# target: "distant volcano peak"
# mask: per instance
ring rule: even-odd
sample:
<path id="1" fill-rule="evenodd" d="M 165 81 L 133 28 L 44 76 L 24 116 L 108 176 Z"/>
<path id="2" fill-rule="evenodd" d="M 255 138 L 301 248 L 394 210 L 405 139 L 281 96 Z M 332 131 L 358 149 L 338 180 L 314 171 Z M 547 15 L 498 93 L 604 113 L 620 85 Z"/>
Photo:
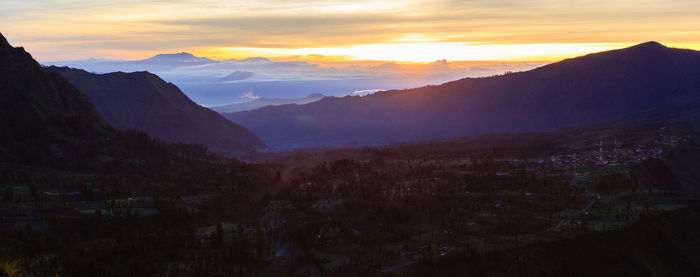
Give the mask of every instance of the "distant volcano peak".
<path id="1" fill-rule="evenodd" d="M 186 52 L 182 52 L 178 53 L 162 54 L 158 54 L 152 57 L 153 58 L 198 58 L 193 55 L 193 54 Z"/>
<path id="2" fill-rule="evenodd" d="M 179 52 L 181 53 L 167 54 L 158 54 L 152 57 L 145 60 L 146 61 L 150 61 L 173 62 L 199 62 L 197 63 L 205 62 L 209 63 L 210 62 L 214 62 L 213 60 L 203 57 L 197 57 L 190 53 L 186 52 Z"/>

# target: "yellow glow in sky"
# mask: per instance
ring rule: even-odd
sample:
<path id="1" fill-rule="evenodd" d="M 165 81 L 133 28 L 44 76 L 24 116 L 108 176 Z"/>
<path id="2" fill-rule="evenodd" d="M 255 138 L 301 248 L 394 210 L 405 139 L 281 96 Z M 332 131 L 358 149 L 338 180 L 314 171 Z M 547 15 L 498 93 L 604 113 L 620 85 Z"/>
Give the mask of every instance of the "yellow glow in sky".
<path id="1" fill-rule="evenodd" d="M 323 60 L 367 60 L 413 62 L 431 62 L 442 59 L 446 59 L 450 61 L 473 61 L 496 60 L 521 61 L 542 61 L 577 56 L 588 53 L 601 51 L 628 46 L 624 44 L 526 44 L 504 45 L 478 45 L 467 43 L 445 42 L 433 42 L 431 43 L 401 43 L 356 45 L 344 47 L 300 48 L 296 49 L 274 48 L 224 47 L 219 47 L 200 49 L 192 51 L 202 56 L 221 58 L 243 58 L 253 56 L 288 59 L 290 57 L 301 57 L 308 60 L 319 58 Z M 323 57 L 314 57 L 319 54 Z"/>
<path id="2" fill-rule="evenodd" d="M 423 62 L 445 59 L 452 61 L 469 60 L 553 60 L 654 40 L 667 45 L 700 49 L 700 0 L 568 0 L 405 0 L 401 1 L 355 0 L 175 0 L 171 1 L 153 0 L 1 0 L 0 5 L 0 31 L 15 45 L 23 46 L 41 61 L 78 59 L 90 57 L 140 59 L 160 53 L 191 51 L 198 55 L 225 58 L 239 58 L 261 56 L 284 59 L 319 60 L 374 60 L 408 62 Z"/>

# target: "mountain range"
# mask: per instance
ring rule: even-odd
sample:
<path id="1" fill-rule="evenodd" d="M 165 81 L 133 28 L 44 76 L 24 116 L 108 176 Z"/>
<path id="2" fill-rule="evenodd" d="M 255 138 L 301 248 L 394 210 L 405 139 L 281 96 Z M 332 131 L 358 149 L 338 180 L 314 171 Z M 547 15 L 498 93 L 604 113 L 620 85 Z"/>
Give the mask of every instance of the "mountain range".
<path id="1" fill-rule="evenodd" d="M 117 187 L 116 182 L 124 182 L 132 184 L 147 183 L 154 188 L 166 184 L 174 186 L 170 190 L 178 190 L 189 184 L 220 185 L 223 178 L 230 178 L 245 168 L 241 162 L 214 154 L 201 145 L 178 143 L 167 143 L 139 131 L 118 129 L 102 118 L 97 109 L 86 95 L 55 72 L 49 72 L 38 63 L 21 47 L 12 47 L 1 33 L 0 36 L 0 115 L 0 176 L 3 180 L 2 185 L 15 183 L 24 184 L 38 182 L 61 186 L 76 186 L 83 184 L 110 189 Z"/>
<path id="2" fill-rule="evenodd" d="M 558 62 L 527 71 L 482 78 L 466 78 L 436 86 L 428 86 L 414 89 L 385 91 L 366 96 L 329 97 L 304 105 L 287 105 L 266 107 L 255 110 L 224 114 L 228 119 L 247 127 L 263 139 L 268 145 L 285 148 L 303 146 L 358 144 L 383 144 L 395 142 L 426 140 L 492 133 L 512 133 L 545 131 L 614 119 L 639 113 L 691 103 L 700 99 L 700 52 L 692 50 L 669 48 L 655 42 L 647 42 L 632 47 L 591 54 Z"/>
<path id="3" fill-rule="evenodd" d="M 158 54 L 148 58 L 139 60 L 94 59 L 94 58 L 80 60 L 47 62 L 46 65 L 65 66 L 78 67 L 102 73 L 117 71 L 129 72 L 138 71 L 148 71 L 153 72 L 168 71 L 180 67 L 187 67 L 217 63 L 219 62 L 205 57 L 198 57 L 186 52 L 163 54 Z"/>
<path id="4" fill-rule="evenodd" d="M 78 69 L 51 66 L 46 67 L 46 71 L 58 74 L 86 94 L 91 102 L 95 104 L 97 110 L 107 122 L 120 129 L 130 129 L 142 131 L 156 138 L 169 142 L 200 144 L 207 146 L 212 151 L 226 155 L 254 150 L 266 146 L 259 138 L 244 127 L 240 126 L 225 119 L 218 113 L 198 105 L 192 101 L 173 84 L 164 81 L 155 74 L 145 72 L 96 74 Z"/>

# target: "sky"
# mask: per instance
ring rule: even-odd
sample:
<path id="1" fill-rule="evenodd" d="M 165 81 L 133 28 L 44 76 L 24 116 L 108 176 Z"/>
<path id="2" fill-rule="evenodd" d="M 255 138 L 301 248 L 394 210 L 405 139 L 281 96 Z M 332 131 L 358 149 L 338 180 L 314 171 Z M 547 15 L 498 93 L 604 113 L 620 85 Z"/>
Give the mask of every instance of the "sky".
<path id="1" fill-rule="evenodd" d="M 12 44 L 25 47 L 39 62 L 88 58 L 141 59 L 160 53 L 190 52 L 196 55 L 219 59 L 238 59 L 261 56 L 280 61 L 343 62 L 373 61 L 428 62 L 444 59 L 451 61 L 554 61 L 569 57 L 655 40 L 669 46 L 700 49 L 700 1 L 694 0 L 574 0 L 564 1 L 542 0 L 503 1 L 489 0 L 410 0 L 402 1 L 346 0 L 324 1 L 290 0 L 281 1 L 259 0 L 232 1 L 228 0 L 185 1 L 181 0 L 31 0 L 0 0 L 0 30 Z"/>

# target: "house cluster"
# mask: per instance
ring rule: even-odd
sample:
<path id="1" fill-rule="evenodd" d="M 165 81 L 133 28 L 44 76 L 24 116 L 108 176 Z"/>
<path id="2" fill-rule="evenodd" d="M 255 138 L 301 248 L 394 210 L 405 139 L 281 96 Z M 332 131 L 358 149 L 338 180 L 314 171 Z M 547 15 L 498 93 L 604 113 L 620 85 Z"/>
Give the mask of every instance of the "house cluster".
<path id="1" fill-rule="evenodd" d="M 542 171 L 567 170 L 577 168 L 592 166 L 610 165 L 612 166 L 631 163 L 638 163 L 650 159 L 662 159 L 664 152 L 681 142 L 689 138 L 665 133 L 661 133 L 652 139 L 643 142 L 622 144 L 615 139 L 601 139 L 599 143 L 586 147 L 580 147 L 572 146 L 568 148 L 572 151 L 564 154 L 557 154 L 544 158 L 531 160 L 514 158 L 506 160 L 509 164 L 523 168 L 529 171 L 534 171 L 538 172 Z M 498 173 L 507 174 L 504 171 Z"/>

